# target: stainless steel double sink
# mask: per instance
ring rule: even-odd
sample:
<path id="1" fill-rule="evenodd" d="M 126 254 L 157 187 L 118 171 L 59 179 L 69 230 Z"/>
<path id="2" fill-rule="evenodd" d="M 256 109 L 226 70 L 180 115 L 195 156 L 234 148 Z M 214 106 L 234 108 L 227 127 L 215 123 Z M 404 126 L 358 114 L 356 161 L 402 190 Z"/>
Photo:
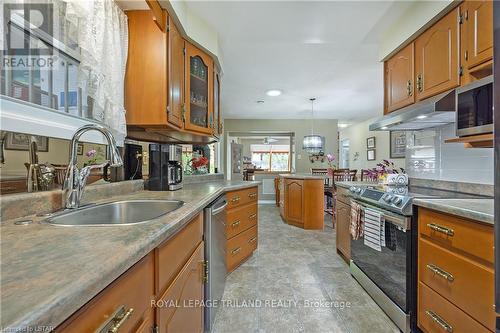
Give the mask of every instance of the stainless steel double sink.
<path id="1" fill-rule="evenodd" d="M 92 205 L 73 210 L 66 210 L 55 214 L 41 222 L 44 223 L 62 226 L 107 226 L 130 225 L 148 222 L 172 212 L 183 206 L 184 202 L 176 200 L 145 200 L 128 200 Z"/>

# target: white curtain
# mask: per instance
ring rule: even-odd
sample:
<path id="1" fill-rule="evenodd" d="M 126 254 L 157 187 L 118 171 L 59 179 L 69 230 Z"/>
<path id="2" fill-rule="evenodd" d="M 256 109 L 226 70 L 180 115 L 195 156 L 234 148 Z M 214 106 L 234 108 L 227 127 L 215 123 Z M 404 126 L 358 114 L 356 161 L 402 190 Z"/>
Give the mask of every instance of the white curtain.
<path id="1" fill-rule="evenodd" d="M 124 81 L 128 48 L 128 32 L 127 17 L 113 0 L 54 0 L 66 5 L 65 15 L 68 22 L 68 34 L 79 44 L 81 55 L 81 60 L 79 68 L 79 84 L 81 88 L 86 90 L 89 96 L 94 100 L 93 107 L 93 117 L 107 125 L 114 133 L 118 141 L 122 141 L 126 135 L 126 127 L 124 103 Z"/>

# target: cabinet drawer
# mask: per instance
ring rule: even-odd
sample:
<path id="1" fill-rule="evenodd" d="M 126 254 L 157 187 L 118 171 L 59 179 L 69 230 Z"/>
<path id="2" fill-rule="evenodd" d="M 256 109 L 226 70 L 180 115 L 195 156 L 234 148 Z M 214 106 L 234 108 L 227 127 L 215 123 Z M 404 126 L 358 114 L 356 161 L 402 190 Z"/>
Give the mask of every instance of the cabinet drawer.
<path id="1" fill-rule="evenodd" d="M 253 187 L 251 188 L 229 192 L 225 195 L 228 203 L 228 209 L 241 206 L 251 202 L 257 202 L 258 198 L 258 187 Z"/>
<path id="2" fill-rule="evenodd" d="M 418 291 L 418 325 L 424 332 L 429 333 L 439 332 L 468 333 L 472 332 L 477 333 L 491 333 L 486 328 L 448 301 L 421 282 L 419 282 Z"/>
<path id="3" fill-rule="evenodd" d="M 156 274 L 156 289 L 157 295 L 162 294 L 167 288 L 188 260 L 202 240 L 203 234 L 203 219 L 201 214 L 200 214 L 195 218 L 172 238 L 167 240 L 156 249 L 156 263 L 157 267 Z"/>
<path id="4" fill-rule="evenodd" d="M 247 230 L 232 238 L 227 242 L 226 255 L 226 264 L 228 271 L 232 271 L 235 268 L 257 248 L 258 239 L 257 232 L 257 225 Z"/>
<path id="5" fill-rule="evenodd" d="M 427 237 L 436 243 L 446 248 L 461 251 L 491 263 L 495 262 L 493 249 L 494 243 L 492 227 L 466 219 L 446 214 L 423 208 L 419 208 L 419 234 Z"/>
<path id="6" fill-rule="evenodd" d="M 455 254 L 426 240 L 420 239 L 418 248 L 419 254 L 419 280 L 423 282 L 441 295 L 473 317 L 475 319 L 490 329 L 494 331 L 495 323 L 495 315 L 493 307 L 494 301 L 494 274 L 492 270 L 461 256 Z"/>
<path id="7" fill-rule="evenodd" d="M 133 308 L 133 310 L 128 318 L 124 319 L 123 323 L 120 328 L 120 332 L 135 332 L 146 321 L 150 312 L 150 304 L 154 294 L 154 260 L 153 255 L 149 254 L 137 263 L 102 291 L 55 330 L 58 332 L 93 332 L 97 330 L 106 322 L 112 318 L 117 318 L 116 311 L 123 307 L 125 313 Z"/>
<path id="8" fill-rule="evenodd" d="M 258 205 L 255 203 L 250 203 L 250 204 L 231 210 L 227 212 L 226 233 L 227 240 L 257 224 L 258 218 Z"/>

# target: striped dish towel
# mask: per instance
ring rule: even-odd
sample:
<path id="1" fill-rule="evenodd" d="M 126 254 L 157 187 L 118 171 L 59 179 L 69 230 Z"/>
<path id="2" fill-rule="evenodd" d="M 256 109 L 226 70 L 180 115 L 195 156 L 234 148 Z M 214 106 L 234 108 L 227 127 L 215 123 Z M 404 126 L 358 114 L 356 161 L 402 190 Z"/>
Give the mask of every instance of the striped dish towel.
<path id="1" fill-rule="evenodd" d="M 351 211 L 350 232 L 353 240 L 356 240 L 363 236 L 363 211 L 361 205 L 353 201 L 351 201 Z"/>
<path id="2" fill-rule="evenodd" d="M 385 245 L 385 221 L 379 212 L 365 207 L 364 220 L 364 243 L 365 245 L 378 251 L 381 251 L 381 247 Z"/>

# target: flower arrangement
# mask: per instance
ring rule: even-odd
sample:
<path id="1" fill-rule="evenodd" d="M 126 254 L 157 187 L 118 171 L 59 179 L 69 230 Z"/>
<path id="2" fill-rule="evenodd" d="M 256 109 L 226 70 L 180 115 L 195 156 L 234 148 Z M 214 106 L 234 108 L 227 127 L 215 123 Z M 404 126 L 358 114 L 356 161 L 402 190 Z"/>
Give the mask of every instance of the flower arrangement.
<path id="1" fill-rule="evenodd" d="M 376 177 L 383 181 L 387 176 L 389 174 L 406 174 L 406 172 L 404 168 L 400 168 L 396 167 L 394 163 L 388 160 L 385 159 L 381 161 L 383 162 L 378 163 L 376 167 L 371 169 L 366 170 L 366 171 L 370 177 Z"/>
<path id="2" fill-rule="evenodd" d="M 326 155 L 328 166 L 332 169 L 336 169 L 337 167 L 335 162 L 336 160 L 336 158 L 334 154 L 328 154 Z"/>
<path id="3" fill-rule="evenodd" d="M 88 159 L 85 163 L 84 161 L 84 166 L 99 164 L 103 162 L 103 153 L 102 148 L 98 147 L 100 148 L 95 149 L 91 149 L 85 153 L 85 156 L 89 158 Z"/>
<path id="4" fill-rule="evenodd" d="M 191 168 L 195 174 L 201 174 L 208 173 L 208 166 L 209 160 L 205 157 L 203 156 L 199 156 L 201 157 L 193 157 L 188 163 L 188 164 Z"/>

